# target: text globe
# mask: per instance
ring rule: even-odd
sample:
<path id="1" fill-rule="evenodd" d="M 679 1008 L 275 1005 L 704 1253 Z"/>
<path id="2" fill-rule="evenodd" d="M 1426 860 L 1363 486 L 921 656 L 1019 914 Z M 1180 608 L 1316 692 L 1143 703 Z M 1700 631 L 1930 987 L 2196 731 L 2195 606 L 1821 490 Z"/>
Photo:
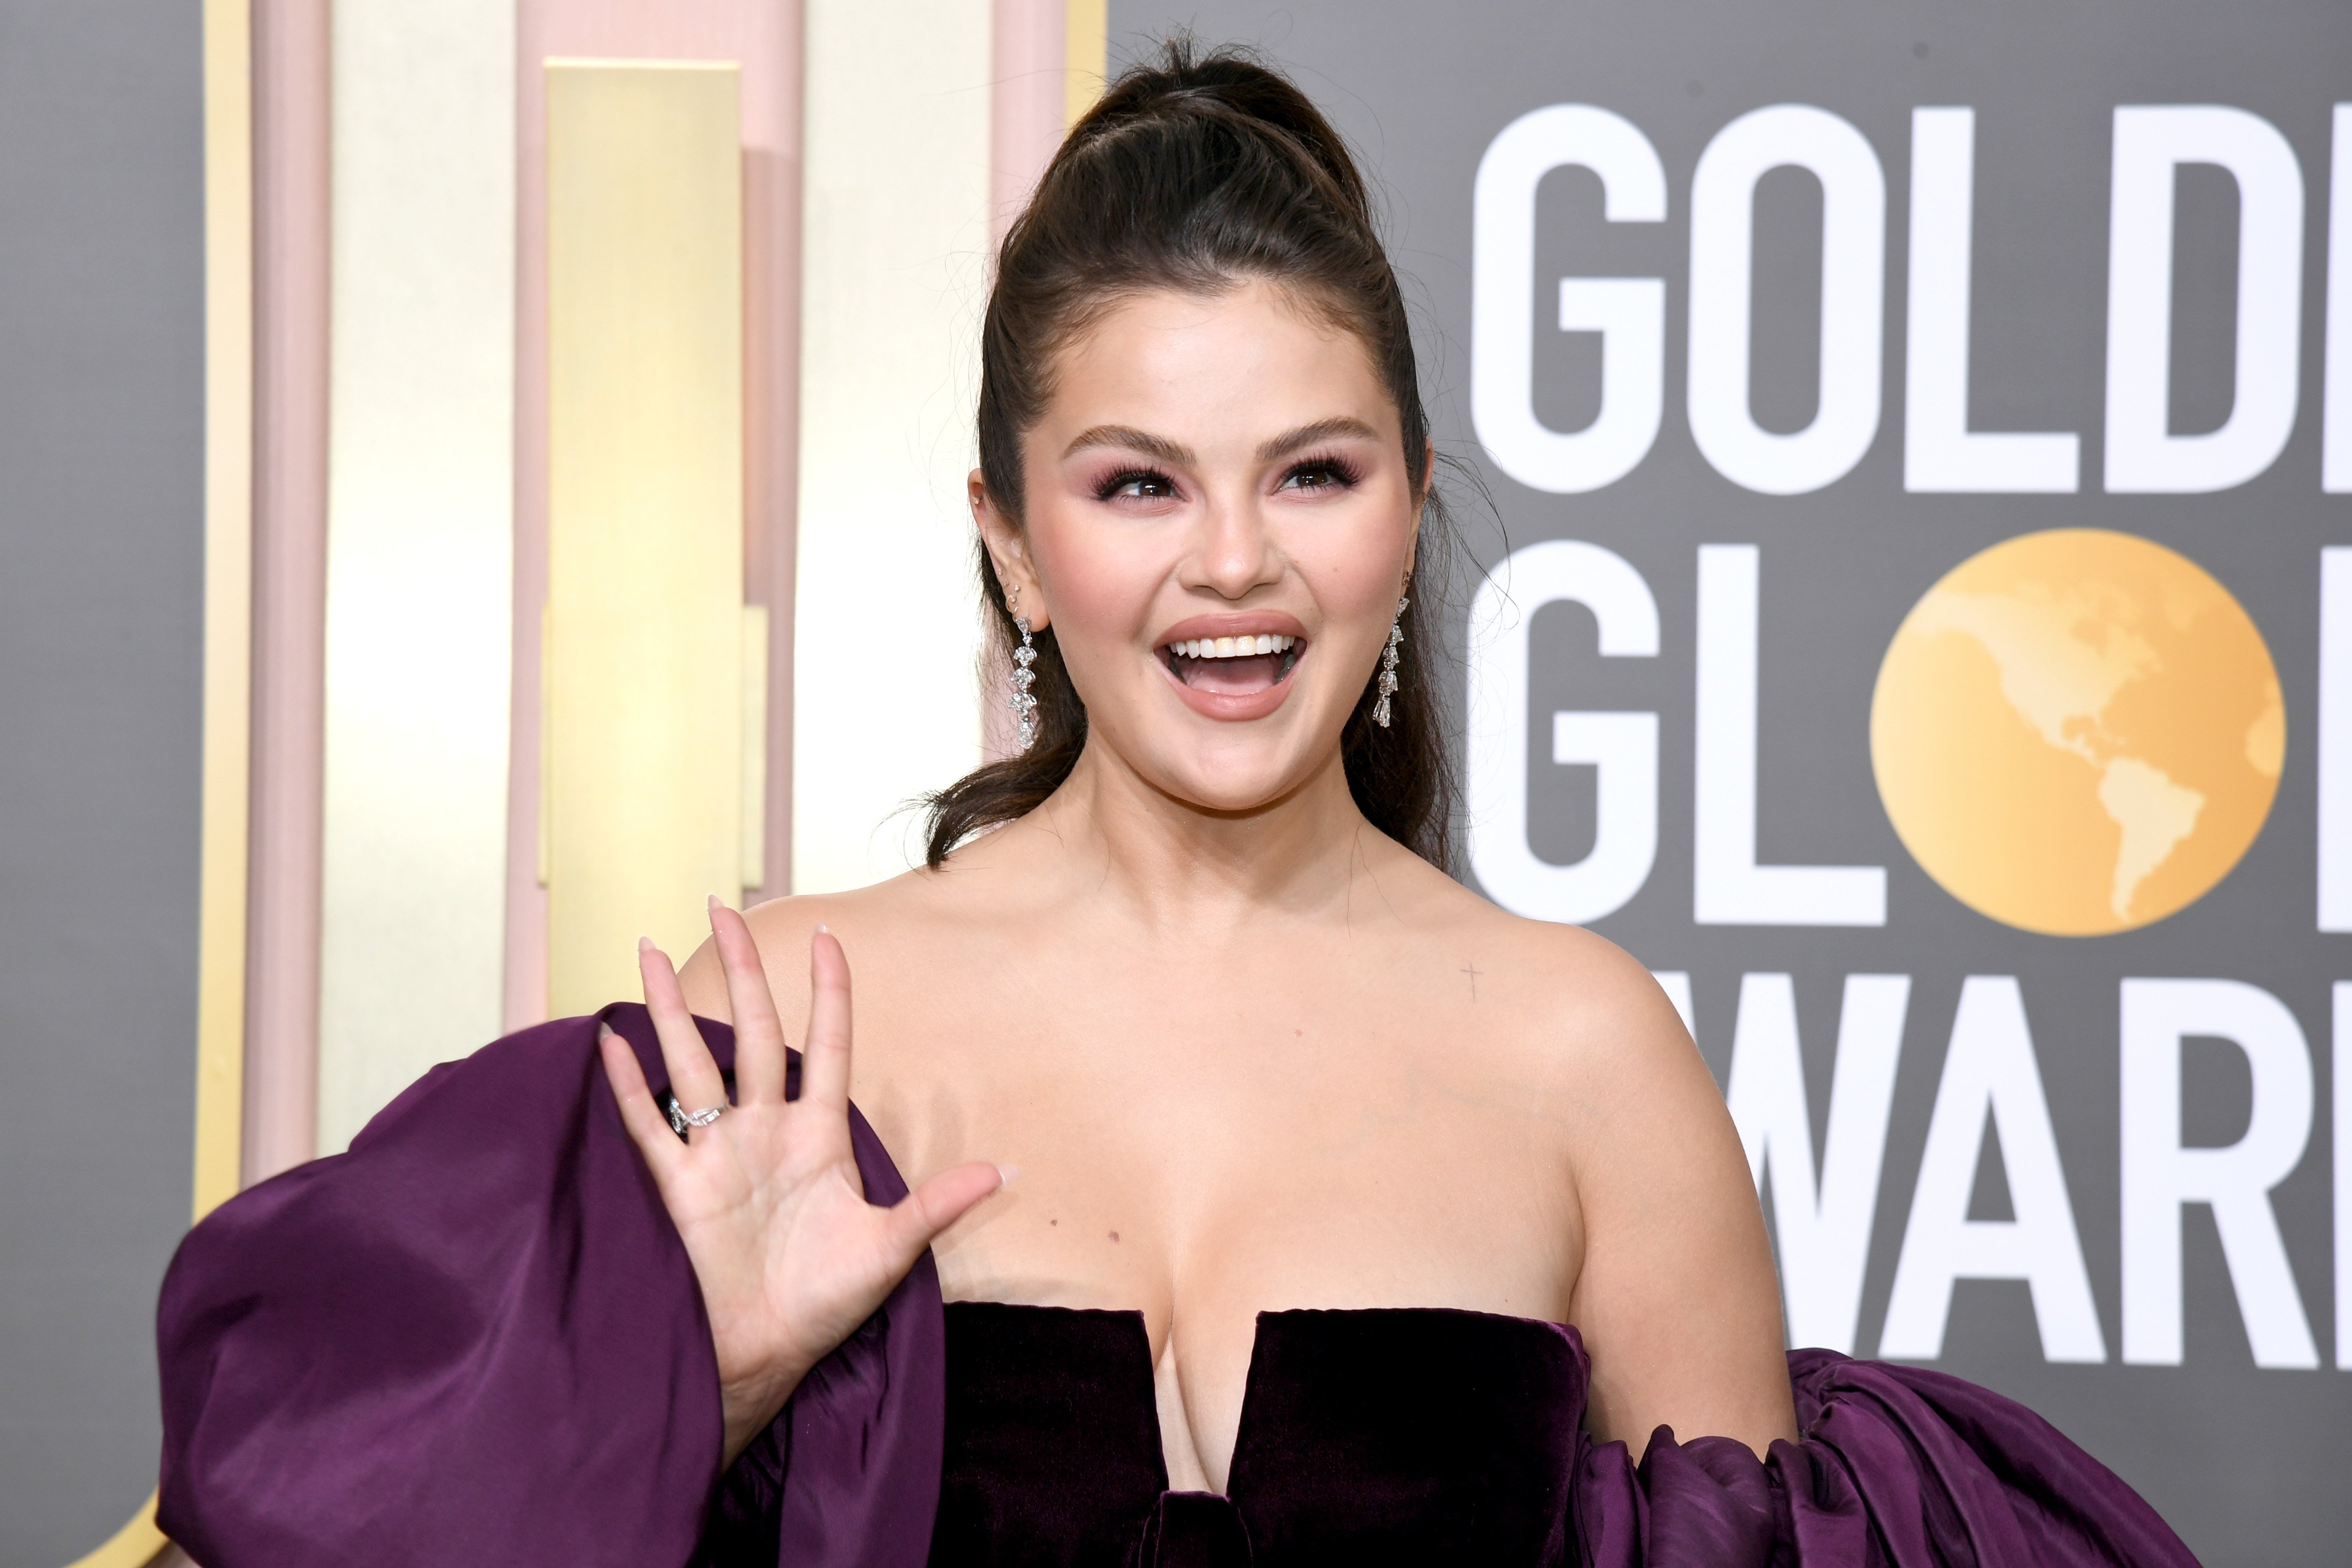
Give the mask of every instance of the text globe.
<path id="1" fill-rule="evenodd" d="M 1876 783 L 1904 846 L 1939 885 L 1973 910 L 2011 926 L 2043 935 L 2091 936 L 2124 931 L 2162 919 L 2197 900 L 2226 875 L 2259 833 L 2275 794 L 2287 737 L 2276 670 L 2258 629 L 2226 588 L 2186 556 L 2131 535 L 2067 528 L 2016 537 L 1971 557 L 1934 584 L 1907 614 L 1886 652 L 1874 690 L 1870 737 Z"/>

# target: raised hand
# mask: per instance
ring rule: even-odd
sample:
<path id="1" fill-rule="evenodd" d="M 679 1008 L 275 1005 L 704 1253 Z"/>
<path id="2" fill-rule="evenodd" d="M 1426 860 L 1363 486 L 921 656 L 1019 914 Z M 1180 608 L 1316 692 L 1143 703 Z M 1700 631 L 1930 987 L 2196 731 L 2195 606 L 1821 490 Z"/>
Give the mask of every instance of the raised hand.
<path id="1" fill-rule="evenodd" d="M 726 1108 L 677 1137 L 625 1041 L 608 1031 L 601 1043 L 604 1063 L 629 1132 L 646 1161 L 695 1269 L 712 1329 L 725 1409 L 728 1463 L 774 1418 L 806 1373 L 868 1318 L 940 1233 L 1003 1182 L 998 1166 L 974 1162 L 936 1174 L 892 1208 L 868 1205 L 853 1156 L 848 1120 L 851 1040 L 850 974 L 839 942 L 822 925 L 813 936 L 811 1000 L 797 1100 L 785 1100 L 786 1041 L 754 941 L 740 915 L 712 900 L 710 917 L 736 1029 L 735 1102 L 692 1020 L 669 959 L 646 940 L 639 954 L 645 993 L 679 1108 L 689 1113 Z"/>

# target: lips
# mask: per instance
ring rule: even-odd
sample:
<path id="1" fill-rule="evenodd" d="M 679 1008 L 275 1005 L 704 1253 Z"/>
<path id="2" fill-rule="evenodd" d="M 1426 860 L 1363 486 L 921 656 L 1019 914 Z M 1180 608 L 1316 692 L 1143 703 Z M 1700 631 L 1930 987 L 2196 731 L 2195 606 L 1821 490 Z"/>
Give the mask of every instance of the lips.
<path id="1" fill-rule="evenodd" d="M 1286 696 L 1289 680 L 1309 645 L 1301 627 L 1291 617 L 1260 614 L 1202 617 L 1169 629 L 1156 650 L 1159 661 L 1189 706 L 1206 716 L 1230 721 L 1261 716 L 1273 712 Z"/>
<path id="2" fill-rule="evenodd" d="M 1165 666 L 1188 688 L 1224 695 L 1255 695 L 1284 682 L 1295 667 L 1305 644 L 1302 638 L 1284 633 L 1243 634 L 1236 636 L 1189 638 L 1162 646 L 1160 653 Z"/>

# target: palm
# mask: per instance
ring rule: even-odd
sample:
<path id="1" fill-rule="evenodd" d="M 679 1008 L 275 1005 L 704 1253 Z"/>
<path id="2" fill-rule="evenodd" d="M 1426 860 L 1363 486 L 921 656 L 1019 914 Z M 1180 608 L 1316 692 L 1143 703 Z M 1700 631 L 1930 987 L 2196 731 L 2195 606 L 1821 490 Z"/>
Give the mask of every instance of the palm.
<path id="1" fill-rule="evenodd" d="M 646 1159 L 695 1269 L 710 1322 L 726 1408 L 730 1458 L 774 1416 L 803 1376 L 872 1313 L 940 1231 L 1001 1184 L 997 1168 L 975 1163 L 940 1173 L 891 1208 L 867 1203 L 851 1150 L 846 1094 L 850 1049 L 848 971 L 837 941 L 821 929 L 812 945 L 812 998 L 799 1097 L 785 1099 L 785 1041 L 754 944 L 739 914 L 713 905 L 713 925 L 737 1029 L 736 1101 L 730 1106 L 723 1079 L 693 1023 L 667 960 L 648 944 L 640 946 L 647 1002 L 678 1103 L 688 1111 L 729 1108 L 680 1143 L 648 1089 L 632 1051 L 614 1037 L 604 1044 L 604 1062 L 630 1133 Z"/>

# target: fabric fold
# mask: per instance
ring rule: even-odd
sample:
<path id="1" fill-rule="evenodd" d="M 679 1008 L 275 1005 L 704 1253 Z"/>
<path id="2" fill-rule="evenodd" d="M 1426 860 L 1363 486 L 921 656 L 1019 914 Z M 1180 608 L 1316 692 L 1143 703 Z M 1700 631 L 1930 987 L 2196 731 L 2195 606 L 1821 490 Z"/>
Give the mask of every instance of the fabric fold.
<path id="1" fill-rule="evenodd" d="M 1972 1384 L 1927 1368 L 1853 1360 L 1823 1350 L 1799 1350 L 1789 1356 L 1801 1441 L 1776 1442 L 1761 1462 L 1743 1444 L 1715 1437 L 1680 1443 L 1662 1427 L 1636 1468 L 1622 1443 L 1588 1444 L 1580 1455 L 1573 1508 L 1586 1568 L 2195 1568 L 2195 1560 L 2151 1507 L 2120 1479 L 2026 1407 Z"/>
<path id="2" fill-rule="evenodd" d="M 721 1475 L 722 1416 L 711 1338 L 691 1263 L 622 1124 L 596 1051 L 604 1022 L 626 1038 L 657 1092 L 667 1080 L 645 1009 L 624 1005 L 517 1033 L 429 1073 L 368 1124 L 346 1154 L 314 1162 L 239 1195 L 190 1232 L 166 1276 L 158 1312 L 164 1433 L 159 1523 L 207 1568 L 434 1568 L 454 1563 L 646 1568 L 924 1568 L 940 1506 L 946 1412 L 947 1326 L 936 1270 L 927 1255 L 862 1328 L 806 1378 L 784 1413 Z M 1562 1423 L 1546 1517 L 1560 1522 L 1536 1555 L 1595 1568 L 2194 1568 L 2193 1558 L 2145 1500 L 2029 1409 L 1937 1371 L 1800 1350 L 1789 1359 L 1801 1441 L 1776 1443 L 1762 1461 L 1736 1440 L 1655 1434 L 1641 1461 L 1578 1430 L 1581 1408 L 1515 1416 Z M 1314 1543 L 1255 1533 L 1225 1499 L 1165 1493 L 1136 1552 L 1145 1562 L 1270 1564 Z M 894 1203 L 907 1189 L 883 1145 L 853 1107 L 852 1144 L 869 1201 Z M 1335 1321 L 1359 1337 L 1399 1314 L 1274 1314 Z M 733 1062 L 731 1032 L 701 1024 L 722 1071 Z M 1590 1376 L 1580 1340 L 1559 1329 L 1575 1360 L 1578 1395 Z"/>
<path id="3" fill-rule="evenodd" d="M 237 1196 L 188 1235 L 165 1278 L 158 1310 L 163 1429 L 159 1524 L 208 1568 L 404 1568 L 464 1561 L 509 1564 L 806 1564 L 813 1568 L 920 1568 L 938 1483 L 943 1390 L 938 1280 L 927 1258 L 868 1323 L 809 1377 L 784 1415 L 720 1478 L 722 1416 L 710 1333 L 690 1262 L 620 1118 L 596 1051 L 604 1022 L 630 1042 L 656 1092 L 668 1078 L 646 1009 L 625 1004 L 519 1032 L 426 1074 L 370 1123 L 345 1154 L 310 1163 Z M 852 1111 L 853 1146 L 870 1201 L 893 1202 L 906 1188 L 869 1126 Z M 733 1062 L 731 1030 L 700 1023 L 722 1071 Z"/>

